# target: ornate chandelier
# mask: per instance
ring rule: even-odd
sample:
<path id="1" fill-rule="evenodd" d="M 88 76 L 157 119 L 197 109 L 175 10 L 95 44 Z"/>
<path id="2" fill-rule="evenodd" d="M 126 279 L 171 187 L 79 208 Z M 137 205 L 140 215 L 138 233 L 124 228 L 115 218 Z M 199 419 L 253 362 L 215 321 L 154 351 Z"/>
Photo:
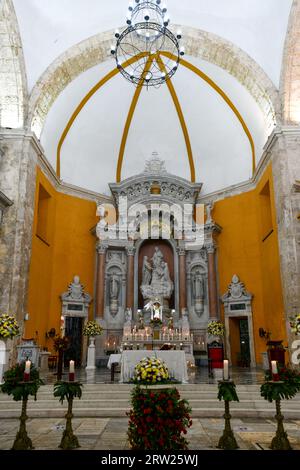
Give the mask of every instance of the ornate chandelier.
<path id="1" fill-rule="evenodd" d="M 166 5 L 161 5 L 161 0 L 135 0 L 135 4 L 131 1 L 128 8 L 127 21 L 128 26 L 121 34 L 117 29 L 115 33 L 116 44 L 111 46 L 111 53 L 115 56 L 117 67 L 124 77 L 137 86 L 159 86 L 164 83 L 176 73 L 180 60 L 180 56 L 185 55 L 184 47 L 180 47 L 179 43 L 182 36 L 181 31 L 177 32 L 176 37 L 168 28 L 170 20 Z"/>

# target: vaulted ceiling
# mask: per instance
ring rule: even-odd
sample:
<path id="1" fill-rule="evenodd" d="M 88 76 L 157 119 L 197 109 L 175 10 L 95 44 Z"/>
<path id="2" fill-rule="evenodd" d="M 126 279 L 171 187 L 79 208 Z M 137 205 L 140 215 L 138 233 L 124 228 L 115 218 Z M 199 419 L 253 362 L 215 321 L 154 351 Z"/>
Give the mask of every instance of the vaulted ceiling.
<path id="1" fill-rule="evenodd" d="M 197 51 L 197 41 L 188 40 L 187 66 L 181 65 L 172 81 L 182 112 L 181 119 L 174 97 L 166 85 L 157 90 L 143 90 L 134 112 L 123 152 L 124 156 L 120 176 L 125 178 L 143 170 L 145 161 L 155 151 L 166 160 L 168 171 L 190 179 L 192 154 L 196 180 L 203 182 L 203 192 L 208 193 L 249 179 L 262 154 L 263 147 L 276 121 L 276 107 L 274 97 L 279 87 L 284 45 L 292 0 L 167 0 L 172 23 L 186 27 L 186 31 L 200 31 L 202 44 Z M 88 39 L 124 25 L 128 1 L 124 0 L 103 1 L 99 0 L 13 0 L 22 40 L 29 90 L 34 98 L 46 82 L 50 68 L 72 55 L 75 47 L 83 51 Z M 122 139 L 135 88 L 118 74 L 102 86 L 80 110 L 69 131 L 65 134 L 59 155 L 62 180 L 98 192 L 107 192 L 107 183 L 116 181 Z M 74 111 L 92 88 L 116 66 L 108 55 L 97 62 L 84 66 L 71 77 L 50 102 L 40 127 L 40 136 L 47 158 L 55 169 L 57 164 L 58 144 Z M 206 54 L 203 36 L 208 43 L 218 43 L 218 49 Z M 248 65 L 259 82 L 249 85 Z M 269 94 L 274 109 L 270 111 L 262 97 Z M 233 57 L 232 66 L 221 62 L 226 54 Z M 213 81 L 214 87 L 203 79 L 203 74 Z"/>

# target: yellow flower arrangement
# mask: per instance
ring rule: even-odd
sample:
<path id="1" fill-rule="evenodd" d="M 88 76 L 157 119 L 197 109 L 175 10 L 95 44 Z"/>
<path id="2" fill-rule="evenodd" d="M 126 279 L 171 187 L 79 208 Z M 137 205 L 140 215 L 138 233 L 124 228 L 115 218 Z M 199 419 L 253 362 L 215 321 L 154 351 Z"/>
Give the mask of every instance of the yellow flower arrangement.
<path id="1" fill-rule="evenodd" d="M 16 336 L 20 334 L 20 331 L 18 323 L 14 316 L 11 316 L 7 314 L 3 314 L 1 315 L 0 316 L 0 339 L 11 339 Z"/>
<path id="2" fill-rule="evenodd" d="M 291 331 L 296 335 L 300 335 L 300 314 L 299 314 L 292 317 L 291 316 L 289 324 L 290 322 Z"/>
<path id="3" fill-rule="evenodd" d="M 162 383 L 170 380 L 170 377 L 168 369 L 165 363 L 159 359 L 154 357 L 143 358 L 135 367 L 134 382 L 141 384 L 151 384 Z"/>

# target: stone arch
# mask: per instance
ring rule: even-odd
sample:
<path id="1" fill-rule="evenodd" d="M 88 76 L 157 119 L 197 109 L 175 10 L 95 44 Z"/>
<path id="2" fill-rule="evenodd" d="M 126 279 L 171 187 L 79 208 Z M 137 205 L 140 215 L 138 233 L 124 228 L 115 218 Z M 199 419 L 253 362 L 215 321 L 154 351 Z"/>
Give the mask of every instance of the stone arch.
<path id="1" fill-rule="evenodd" d="M 1 39 L 0 58 L 1 62 L 0 81 L 0 127 L 13 128 L 22 128 L 25 120 L 28 101 L 27 82 L 23 52 L 17 19 L 12 0 L 3 0 L 0 3 L 0 23 Z"/>
<path id="2" fill-rule="evenodd" d="M 271 132 L 277 121 L 280 121 L 280 104 L 277 89 L 261 67 L 247 54 L 232 43 L 214 34 L 185 26 L 173 25 L 174 30 L 180 27 L 185 38 L 186 53 L 191 56 L 206 60 L 222 68 L 235 77 L 249 92 L 260 107 Z M 108 31 L 94 36 L 70 48 L 52 63 L 37 82 L 30 96 L 28 124 L 32 131 L 40 138 L 47 115 L 52 105 L 61 92 L 79 75 L 90 68 L 110 58 L 110 46 L 114 31 Z"/>
<path id="3" fill-rule="evenodd" d="M 300 122 L 300 0 L 294 0 L 291 9 L 284 49 L 281 75 L 280 92 L 282 106 L 283 122 L 289 124 L 295 124 Z"/>

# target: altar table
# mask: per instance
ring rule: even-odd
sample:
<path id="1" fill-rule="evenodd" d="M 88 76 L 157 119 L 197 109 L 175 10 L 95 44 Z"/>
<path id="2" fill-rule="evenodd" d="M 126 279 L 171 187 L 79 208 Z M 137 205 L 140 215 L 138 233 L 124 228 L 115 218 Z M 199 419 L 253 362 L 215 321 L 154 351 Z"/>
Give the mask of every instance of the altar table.
<path id="1" fill-rule="evenodd" d="M 145 357 L 155 357 L 164 361 L 168 368 L 171 377 L 182 383 L 188 383 L 188 379 L 186 355 L 184 351 L 165 351 L 155 350 L 151 351 L 147 350 L 130 350 L 126 351 L 123 351 L 121 357 L 121 368 L 120 383 L 129 382 L 133 378 L 135 366 Z"/>

